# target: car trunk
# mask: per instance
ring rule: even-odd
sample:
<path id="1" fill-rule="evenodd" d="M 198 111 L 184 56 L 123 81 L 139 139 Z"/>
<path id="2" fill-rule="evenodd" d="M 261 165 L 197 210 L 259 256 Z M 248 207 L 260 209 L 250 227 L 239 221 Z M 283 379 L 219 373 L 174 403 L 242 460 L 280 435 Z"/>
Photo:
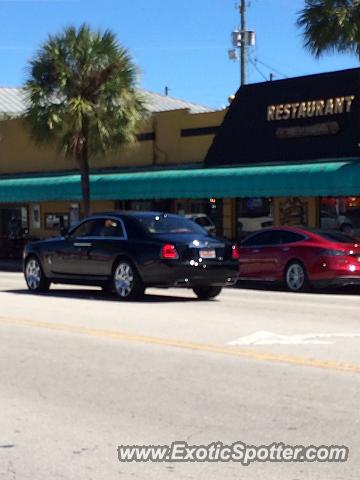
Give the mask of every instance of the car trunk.
<path id="1" fill-rule="evenodd" d="M 163 234 L 155 236 L 165 244 L 168 243 L 174 245 L 178 252 L 180 261 L 199 261 L 209 263 L 216 263 L 224 261 L 231 260 L 232 254 L 232 249 L 230 245 L 218 239 L 206 235 L 194 237 L 194 234 Z"/>

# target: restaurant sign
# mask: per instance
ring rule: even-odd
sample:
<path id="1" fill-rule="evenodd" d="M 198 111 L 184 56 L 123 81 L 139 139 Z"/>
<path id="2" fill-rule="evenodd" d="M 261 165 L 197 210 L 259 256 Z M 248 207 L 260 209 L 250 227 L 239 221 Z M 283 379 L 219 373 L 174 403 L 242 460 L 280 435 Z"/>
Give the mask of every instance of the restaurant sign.
<path id="1" fill-rule="evenodd" d="M 273 105 L 267 106 L 267 121 L 278 121 L 292 119 L 319 117 L 346 113 L 350 113 L 353 102 L 355 98 L 355 95 L 354 95 L 340 97 L 317 100 L 297 102 L 284 104 Z"/>
<path id="2" fill-rule="evenodd" d="M 205 162 L 208 166 L 280 162 L 293 162 L 310 160 L 351 157 L 360 157 L 360 108 L 358 99 L 360 94 L 360 68 L 349 70 L 246 85 L 239 89 L 209 150 Z"/>

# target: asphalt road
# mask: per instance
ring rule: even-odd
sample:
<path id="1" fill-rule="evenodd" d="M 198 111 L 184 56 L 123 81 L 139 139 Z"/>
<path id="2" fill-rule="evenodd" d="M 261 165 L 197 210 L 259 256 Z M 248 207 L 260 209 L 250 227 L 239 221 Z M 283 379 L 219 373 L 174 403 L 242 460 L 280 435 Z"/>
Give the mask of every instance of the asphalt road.
<path id="1" fill-rule="evenodd" d="M 94 289 L 55 287 L 47 295 L 32 295 L 26 292 L 21 274 L 0 272 L 0 479 L 9 480 L 172 479 L 274 479 L 278 480 L 357 479 L 360 466 L 359 404 L 360 396 L 360 292 L 355 290 L 334 293 L 300 294 L 250 289 L 228 289 L 215 301 L 198 301 L 191 292 L 179 290 L 150 290 L 142 302 L 122 303 Z M 294 445 L 346 445 L 351 449 L 347 463 L 258 463 L 245 467 L 237 463 L 119 463 L 117 456 L 117 445 L 171 444 L 174 440 L 204 445 L 220 441 L 226 444 L 241 441 L 248 444 L 263 445 L 279 442 Z"/>

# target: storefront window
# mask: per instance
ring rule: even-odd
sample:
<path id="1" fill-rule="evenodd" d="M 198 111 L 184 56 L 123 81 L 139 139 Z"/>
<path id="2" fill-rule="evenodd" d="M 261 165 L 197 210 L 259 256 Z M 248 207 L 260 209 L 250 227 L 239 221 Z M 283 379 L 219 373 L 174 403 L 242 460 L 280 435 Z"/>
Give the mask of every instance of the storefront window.
<path id="1" fill-rule="evenodd" d="M 28 217 L 28 212 L 27 207 L 14 207 L 10 206 L 0 208 L 0 256 L 6 258 L 12 257 L 13 258 L 20 258 L 24 246 L 24 242 L 27 237 L 29 232 Z"/>
<path id="2" fill-rule="evenodd" d="M 360 237 L 360 197 L 352 197 L 322 197 L 320 200 L 320 228 L 328 230 L 339 230 L 346 233 Z"/>
<path id="3" fill-rule="evenodd" d="M 192 214 L 208 214 L 210 209 L 212 205 L 208 199 L 204 200 L 181 199 L 176 202 L 176 213 L 181 215 Z"/>
<path id="4" fill-rule="evenodd" d="M 26 207 L 6 207 L 0 209 L 0 233 L 6 238 L 20 238 L 27 234 L 29 226 L 28 223 L 28 211 Z"/>
<path id="5" fill-rule="evenodd" d="M 271 198 L 259 197 L 248 197 L 248 198 L 237 199 L 237 237 L 240 238 L 245 236 L 250 233 L 273 225 L 274 218 L 273 217 L 273 203 Z"/>
<path id="6" fill-rule="evenodd" d="M 165 199 L 163 200 L 134 200 L 126 201 L 121 205 L 117 208 L 134 211 L 156 211 L 172 213 L 172 200 Z"/>
<path id="7" fill-rule="evenodd" d="M 50 213 L 45 215 L 45 228 L 48 230 L 60 230 L 63 228 L 68 228 L 69 226 L 69 216 L 68 214 L 58 213 Z"/>

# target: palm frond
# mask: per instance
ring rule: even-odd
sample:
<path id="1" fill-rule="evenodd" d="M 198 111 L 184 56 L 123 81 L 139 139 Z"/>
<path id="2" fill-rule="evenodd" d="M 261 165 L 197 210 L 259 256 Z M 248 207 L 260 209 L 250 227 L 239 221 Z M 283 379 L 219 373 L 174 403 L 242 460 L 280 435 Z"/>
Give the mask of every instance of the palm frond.
<path id="1" fill-rule="evenodd" d="M 325 53 L 344 52 L 355 54 L 360 58 L 360 0 L 305 0 L 305 7 L 298 14 L 297 24 L 303 31 L 305 47 L 313 54 L 318 58 Z"/>
<path id="2" fill-rule="evenodd" d="M 84 145 L 84 141 L 74 141 L 81 136 L 85 119 L 88 126 L 88 136 L 86 140 L 89 156 L 115 148 L 120 144 L 134 140 L 137 124 L 147 114 L 145 104 L 135 89 L 138 73 L 138 69 L 132 60 L 126 48 L 119 44 L 115 34 L 109 30 L 103 32 L 93 31 L 88 25 L 84 24 L 78 28 L 70 26 L 58 35 L 50 35 L 29 64 L 29 75 L 24 87 L 29 106 L 25 115 L 33 136 L 37 142 L 52 142 L 57 141 L 68 154 L 79 154 L 79 146 Z"/>

